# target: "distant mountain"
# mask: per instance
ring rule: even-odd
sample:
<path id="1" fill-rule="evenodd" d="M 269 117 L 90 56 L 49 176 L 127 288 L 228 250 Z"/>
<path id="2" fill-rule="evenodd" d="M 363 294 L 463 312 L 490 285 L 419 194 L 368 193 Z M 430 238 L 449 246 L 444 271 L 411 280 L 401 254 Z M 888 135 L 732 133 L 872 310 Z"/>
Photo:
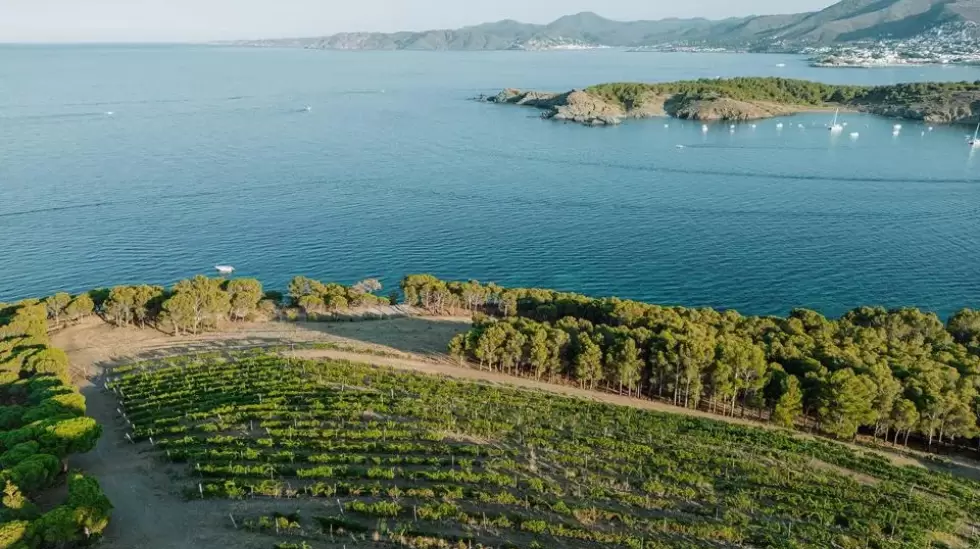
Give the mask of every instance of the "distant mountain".
<path id="1" fill-rule="evenodd" d="M 957 23 L 980 22 L 980 0 L 844 0 L 821 11 L 810 14 L 794 24 L 775 30 L 772 34 L 783 40 L 829 43 L 885 38 L 905 38 L 920 35 L 938 27 Z"/>
<path id="2" fill-rule="evenodd" d="M 564 16 L 546 25 L 529 24 L 508 20 L 449 30 L 385 33 L 343 33 L 322 37 L 237 42 L 240 44 L 260 46 L 294 46 L 318 49 L 365 50 L 485 50 L 573 48 L 607 46 L 614 47 L 640 47 L 670 44 L 689 46 L 722 46 L 755 49 L 769 49 L 788 46 L 824 45 L 861 40 L 914 37 L 936 30 L 980 23 L 980 0 L 844 0 L 818 12 L 786 15 L 754 16 L 716 20 L 698 18 L 623 22 L 610 20 L 590 12 Z"/>

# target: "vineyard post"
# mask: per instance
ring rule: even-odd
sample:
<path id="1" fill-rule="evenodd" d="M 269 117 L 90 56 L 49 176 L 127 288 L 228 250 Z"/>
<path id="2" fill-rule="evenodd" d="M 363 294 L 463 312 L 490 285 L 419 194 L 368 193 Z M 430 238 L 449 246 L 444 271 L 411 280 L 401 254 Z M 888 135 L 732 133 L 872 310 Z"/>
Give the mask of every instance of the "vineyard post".
<path id="1" fill-rule="evenodd" d="M 231 520 L 235 529 L 239 529 L 238 528 L 237 524 L 232 514 L 229 514 L 229 517 Z"/>

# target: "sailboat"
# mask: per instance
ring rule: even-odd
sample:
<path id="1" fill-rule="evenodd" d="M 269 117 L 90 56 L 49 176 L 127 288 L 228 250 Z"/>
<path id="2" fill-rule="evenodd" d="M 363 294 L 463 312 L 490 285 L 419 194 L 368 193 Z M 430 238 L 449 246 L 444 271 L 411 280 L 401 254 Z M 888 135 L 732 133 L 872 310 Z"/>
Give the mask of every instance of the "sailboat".
<path id="1" fill-rule="evenodd" d="M 832 132 L 840 132 L 844 129 L 843 125 L 839 124 L 838 121 L 839 112 L 839 108 L 835 111 L 835 115 L 832 124 L 827 128 Z"/>
<path id="2" fill-rule="evenodd" d="M 977 128 L 973 137 L 973 138 L 968 140 L 969 145 L 974 148 L 980 148 L 980 124 L 979 122 Z"/>

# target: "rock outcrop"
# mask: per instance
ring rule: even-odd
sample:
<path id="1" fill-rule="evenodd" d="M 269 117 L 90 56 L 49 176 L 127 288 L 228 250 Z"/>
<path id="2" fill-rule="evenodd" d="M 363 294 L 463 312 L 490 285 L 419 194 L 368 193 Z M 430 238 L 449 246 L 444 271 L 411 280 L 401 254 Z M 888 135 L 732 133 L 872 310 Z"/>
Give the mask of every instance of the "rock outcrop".
<path id="1" fill-rule="evenodd" d="M 505 104 L 511 104 L 534 107 L 545 110 L 541 117 L 558 120 L 574 122 L 592 126 L 613 125 L 620 123 L 627 113 L 623 108 L 581 90 L 575 90 L 563 93 L 554 93 L 506 89 L 494 96 L 487 98 L 489 102 Z"/>
<path id="2" fill-rule="evenodd" d="M 799 112 L 799 108 L 771 103 L 752 101 L 742 101 L 726 98 L 713 98 L 709 99 L 691 98 L 684 96 L 675 96 L 668 100 L 665 105 L 667 113 L 675 118 L 703 121 L 744 121 L 774 117 Z"/>
<path id="3" fill-rule="evenodd" d="M 869 104 L 860 106 L 860 110 L 882 116 L 915 120 L 920 120 L 928 123 L 945 124 L 976 124 L 980 115 L 980 95 L 964 93 L 944 101 L 933 103 L 925 103 L 917 102 L 906 105 L 882 104 Z"/>

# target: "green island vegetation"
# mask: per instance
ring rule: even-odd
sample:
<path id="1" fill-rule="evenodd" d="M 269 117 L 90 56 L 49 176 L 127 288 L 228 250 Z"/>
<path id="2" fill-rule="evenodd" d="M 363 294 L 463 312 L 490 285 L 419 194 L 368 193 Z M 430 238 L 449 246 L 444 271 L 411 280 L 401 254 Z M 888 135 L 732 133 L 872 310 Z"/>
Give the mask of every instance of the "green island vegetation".
<path id="1" fill-rule="evenodd" d="M 95 446 L 102 429 L 93 419 L 85 416 L 85 399 L 70 383 L 67 357 L 63 351 L 49 346 L 47 317 L 50 309 L 38 300 L 28 300 L 15 305 L 0 305 L 0 483 L 3 487 L 0 502 L 0 549 L 21 549 L 59 548 L 96 541 L 107 525 L 112 507 L 96 480 L 76 471 L 68 471 L 64 460 L 71 454 L 87 452 Z M 32 499 L 56 488 L 67 485 L 67 494 L 58 505 L 47 504 L 44 512 Z M 91 300 L 85 295 L 58 306 L 76 311 L 93 309 Z"/>
<path id="2" fill-rule="evenodd" d="M 745 101 L 761 101 L 788 105 L 809 106 L 838 105 L 859 107 L 886 104 L 893 106 L 900 106 L 924 103 L 943 105 L 951 102 L 958 93 L 980 93 L 980 82 L 947 82 L 909 83 L 881 86 L 834 85 L 802 80 L 773 77 L 738 77 L 727 79 L 704 79 L 663 83 L 608 83 L 588 87 L 585 91 L 622 107 L 634 107 L 642 103 L 644 98 L 650 96 L 678 95 L 693 99 L 724 98 Z"/>
<path id="3" fill-rule="evenodd" d="M 167 462 L 183 465 L 183 484 L 187 499 L 240 499 L 260 502 L 252 512 L 245 505 L 226 525 L 269 537 L 269 547 L 293 548 L 350 543 L 356 546 L 438 548 L 624 547 L 628 549 L 725 547 L 870 548 L 974 547 L 980 539 L 975 533 L 980 504 L 978 483 L 914 467 L 897 467 L 884 457 L 827 440 L 707 419 L 646 411 L 544 393 L 403 372 L 348 362 L 303 360 L 256 351 L 227 354 L 203 354 L 136 363 L 116 369 L 108 387 L 119 396 L 135 440 Z"/>

